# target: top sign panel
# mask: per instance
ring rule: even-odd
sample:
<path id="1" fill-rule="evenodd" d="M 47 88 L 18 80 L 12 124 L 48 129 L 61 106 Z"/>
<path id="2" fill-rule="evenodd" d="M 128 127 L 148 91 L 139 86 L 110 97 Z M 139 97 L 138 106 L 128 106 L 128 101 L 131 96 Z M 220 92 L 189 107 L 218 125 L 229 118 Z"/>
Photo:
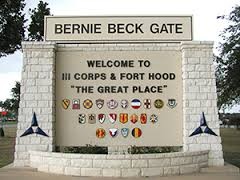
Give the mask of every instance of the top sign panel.
<path id="1" fill-rule="evenodd" d="M 133 42 L 170 42 L 191 41 L 193 37 L 192 32 L 192 16 L 152 16 L 154 17 L 146 16 L 136 16 L 124 17 L 116 16 L 112 17 L 108 16 L 73 17 L 51 16 L 45 16 L 45 41 L 68 42 L 91 43 L 98 43 Z"/>

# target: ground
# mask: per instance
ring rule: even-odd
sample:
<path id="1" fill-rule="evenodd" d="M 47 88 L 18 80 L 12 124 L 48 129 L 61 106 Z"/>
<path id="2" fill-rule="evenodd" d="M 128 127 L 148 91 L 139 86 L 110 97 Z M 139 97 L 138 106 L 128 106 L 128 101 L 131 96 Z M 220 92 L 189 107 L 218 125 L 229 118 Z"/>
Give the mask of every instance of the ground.
<path id="1" fill-rule="evenodd" d="M 225 129 L 221 129 L 221 134 L 223 146 L 224 156 L 225 161 L 235 165 L 236 166 L 240 167 L 240 130 L 227 128 L 223 128 Z M 16 124 L 11 124 L 13 125 L 5 125 L 8 126 L 4 128 L 5 136 L 6 137 L 0 137 L 0 167 L 2 167 L 13 162 L 14 154 L 15 135 L 16 133 Z"/>

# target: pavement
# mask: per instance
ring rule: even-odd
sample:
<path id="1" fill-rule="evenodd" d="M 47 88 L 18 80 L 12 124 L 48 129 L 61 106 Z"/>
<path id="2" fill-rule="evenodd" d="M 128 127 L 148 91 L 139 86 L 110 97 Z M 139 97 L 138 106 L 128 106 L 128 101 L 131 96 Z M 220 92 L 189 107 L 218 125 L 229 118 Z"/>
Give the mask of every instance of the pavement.
<path id="1" fill-rule="evenodd" d="M 69 176 L 59 175 L 47 173 L 37 172 L 37 170 L 32 168 L 16 168 L 9 166 L 0 169 L 0 180 L 108 180 L 117 179 L 115 180 L 121 179 L 128 180 L 130 179 L 145 180 L 240 180 L 240 175 L 239 168 L 236 167 L 231 165 L 226 165 L 228 166 L 220 167 L 205 168 L 199 173 L 186 175 L 176 176 L 161 177 L 157 176 L 153 177 L 143 177 L 123 178 L 119 178 L 91 177 L 83 177 Z"/>

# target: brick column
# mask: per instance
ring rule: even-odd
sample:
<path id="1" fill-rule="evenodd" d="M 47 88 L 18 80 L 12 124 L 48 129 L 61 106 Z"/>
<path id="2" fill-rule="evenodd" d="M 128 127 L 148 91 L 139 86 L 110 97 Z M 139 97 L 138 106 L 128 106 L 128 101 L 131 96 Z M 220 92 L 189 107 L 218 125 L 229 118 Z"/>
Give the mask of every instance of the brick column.
<path id="1" fill-rule="evenodd" d="M 219 124 L 217 104 L 216 83 L 215 76 L 215 72 L 213 62 L 213 54 L 212 52 L 213 42 L 184 42 L 181 44 L 182 54 L 182 67 L 183 89 L 183 139 L 184 143 L 183 146 L 184 151 L 189 151 L 210 150 L 209 155 L 209 166 L 221 166 L 224 164 L 221 141 L 220 133 L 219 128 L 220 128 Z M 202 134 L 191 137 L 189 136 L 196 128 L 200 126 L 200 118 L 202 112 L 204 112 L 208 126 L 219 136 L 215 136 L 207 134 Z"/>
<path id="2" fill-rule="evenodd" d="M 49 151 L 53 151 L 54 147 L 54 138 L 55 134 L 54 130 L 55 118 L 55 43 L 37 42 L 23 42 L 23 67 L 22 71 L 21 92 L 19 112 L 18 121 L 18 127 L 16 141 L 14 166 L 25 166 L 29 165 L 29 156 L 28 151 L 31 150 Z M 29 136 L 20 137 L 31 125 L 32 118 L 35 111 L 39 126 L 49 137 L 47 137 L 35 134 L 27 135 Z"/>

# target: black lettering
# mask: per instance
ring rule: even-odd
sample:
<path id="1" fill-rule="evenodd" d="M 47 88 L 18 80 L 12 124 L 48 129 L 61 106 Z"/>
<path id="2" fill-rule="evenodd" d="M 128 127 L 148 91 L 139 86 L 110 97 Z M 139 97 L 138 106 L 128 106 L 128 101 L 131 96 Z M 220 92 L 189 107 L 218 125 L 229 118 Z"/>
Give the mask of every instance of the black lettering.
<path id="1" fill-rule="evenodd" d="M 114 24 L 108 24 L 108 33 L 116 33 L 116 25 Z"/>
<path id="2" fill-rule="evenodd" d="M 71 24 L 64 24 L 64 34 L 71 34 Z"/>
<path id="3" fill-rule="evenodd" d="M 55 24 L 55 34 L 61 34 L 63 32 L 62 27 L 62 25 L 60 24 Z"/>
<path id="4" fill-rule="evenodd" d="M 78 24 L 73 24 L 72 27 L 72 33 L 74 34 L 76 30 L 76 34 L 77 32 L 79 35 L 80 31 L 80 25 Z"/>
<path id="5" fill-rule="evenodd" d="M 176 33 L 183 33 L 183 32 L 182 29 L 183 31 L 182 24 L 176 24 Z"/>

